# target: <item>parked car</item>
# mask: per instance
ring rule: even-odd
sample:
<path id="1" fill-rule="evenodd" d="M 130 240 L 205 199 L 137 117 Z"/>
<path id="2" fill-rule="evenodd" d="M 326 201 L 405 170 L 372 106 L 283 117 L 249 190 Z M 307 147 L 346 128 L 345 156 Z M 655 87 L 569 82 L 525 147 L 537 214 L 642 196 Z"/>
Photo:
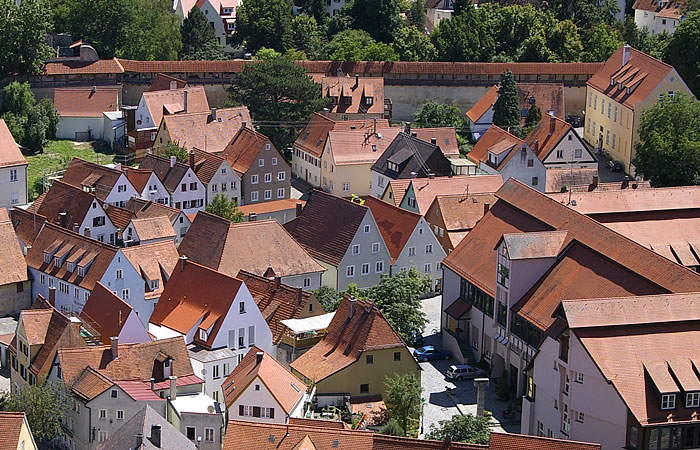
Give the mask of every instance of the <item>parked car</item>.
<path id="1" fill-rule="evenodd" d="M 416 331 L 412 331 L 410 334 L 411 342 L 412 346 L 415 347 L 422 346 L 424 343 L 424 338 L 422 334 L 420 332 Z"/>
<path id="2" fill-rule="evenodd" d="M 623 171 L 623 167 L 621 163 L 616 161 L 610 160 L 606 163 L 610 171 L 615 172 L 619 172 Z"/>
<path id="3" fill-rule="evenodd" d="M 466 379 L 473 379 L 485 375 L 485 371 L 481 369 L 468 365 L 451 365 L 448 369 L 446 373 L 447 378 L 453 379 L 459 381 Z"/>
<path id="4" fill-rule="evenodd" d="M 582 127 L 583 125 L 583 119 L 581 116 L 575 115 L 568 115 L 565 120 L 575 128 Z"/>
<path id="5" fill-rule="evenodd" d="M 438 349 L 432 346 L 425 346 L 414 350 L 413 354 L 416 359 L 421 362 L 426 361 L 439 360 L 446 359 L 444 360 L 450 359 L 451 356 L 449 352 L 443 349 Z"/>

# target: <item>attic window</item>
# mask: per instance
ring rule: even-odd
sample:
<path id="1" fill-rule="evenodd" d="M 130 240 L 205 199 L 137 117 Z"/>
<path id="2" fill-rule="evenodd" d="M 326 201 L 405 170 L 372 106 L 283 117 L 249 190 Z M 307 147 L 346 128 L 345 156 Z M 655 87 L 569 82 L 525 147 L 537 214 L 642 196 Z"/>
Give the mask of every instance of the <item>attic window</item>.
<path id="1" fill-rule="evenodd" d="M 661 409 L 664 410 L 668 410 L 675 409 L 676 399 L 676 394 L 663 394 L 661 400 Z"/>
<path id="2" fill-rule="evenodd" d="M 44 252 L 44 263 L 50 263 L 51 259 L 51 254 L 47 252 Z"/>
<path id="3" fill-rule="evenodd" d="M 207 341 L 208 337 L 206 330 L 200 329 L 199 332 L 199 339 L 202 341 Z"/>
<path id="4" fill-rule="evenodd" d="M 686 396 L 686 408 L 695 408 L 700 407 L 700 392 L 695 392 L 693 393 L 687 393 Z"/>
<path id="5" fill-rule="evenodd" d="M 368 105 L 372 105 L 373 103 L 373 97 L 366 97 L 365 100 L 365 104 Z"/>
<path id="6" fill-rule="evenodd" d="M 159 288 L 159 280 L 151 280 L 150 282 L 150 286 L 151 290 L 155 290 Z"/>

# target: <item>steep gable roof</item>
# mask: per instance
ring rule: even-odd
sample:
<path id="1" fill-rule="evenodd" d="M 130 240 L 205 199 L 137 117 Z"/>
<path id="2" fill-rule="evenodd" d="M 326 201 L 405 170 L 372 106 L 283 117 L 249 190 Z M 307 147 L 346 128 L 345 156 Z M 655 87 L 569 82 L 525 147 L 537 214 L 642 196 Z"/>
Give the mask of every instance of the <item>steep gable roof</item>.
<path id="1" fill-rule="evenodd" d="M 210 348 L 226 316 L 231 308 L 242 283 L 241 281 L 191 261 L 181 261 L 174 269 L 149 320 L 153 324 L 166 327 L 185 335 L 195 326 L 207 331 L 207 340 L 203 342 L 197 332 L 194 337 L 195 342 Z"/>
<path id="2" fill-rule="evenodd" d="M 370 130 L 329 131 L 329 140 L 332 158 L 336 165 L 371 164 L 375 163 L 395 138 L 401 130 L 397 127 L 377 129 L 375 133 Z"/>
<path id="3" fill-rule="evenodd" d="M 2 261 L 2 270 L 0 270 L 0 286 L 12 283 L 16 283 L 23 282 L 28 280 L 27 266 L 23 252 L 15 234 L 15 230 L 6 209 L 0 207 L 0 261 Z"/>
<path id="4" fill-rule="evenodd" d="M 153 170 L 171 195 L 178 188 L 181 181 L 189 169 L 189 166 L 181 162 L 177 162 L 171 167 L 171 160 L 152 154 L 147 154 L 138 168 L 143 169 Z"/>
<path id="5" fill-rule="evenodd" d="M 345 255 L 359 227 L 367 212 L 368 208 L 348 200 L 318 190 L 314 190 L 308 200 L 300 216 L 285 224 L 284 227 L 292 236 L 303 247 L 314 257 L 337 266 Z"/>
<path id="6" fill-rule="evenodd" d="M 20 150 L 4 120 L 0 118 L 0 167 L 8 167 L 28 164 L 27 160 L 25 159 Z"/>
<path id="7" fill-rule="evenodd" d="M 490 175 L 466 176 L 441 177 L 432 179 L 416 179 L 410 180 L 409 189 L 411 189 L 416 200 L 417 206 L 421 214 L 425 214 L 428 209 L 437 195 L 456 194 L 469 195 L 474 194 L 495 192 L 504 184 L 501 175 Z"/>
<path id="8" fill-rule="evenodd" d="M 524 140 L 542 162 L 548 156 L 561 141 L 565 137 L 568 132 L 573 131 L 572 125 L 555 116 L 550 116 L 545 114 L 543 118 L 526 137 Z"/>
<path id="9" fill-rule="evenodd" d="M 497 199 L 494 193 L 484 193 L 482 194 L 471 194 L 467 195 L 457 194 L 436 196 L 433 205 L 437 206 L 444 223 L 446 231 L 471 230 L 487 211 L 487 207 L 489 207 L 495 203 Z"/>
<path id="10" fill-rule="evenodd" d="M 147 241 L 157 239 L 174 239 L 176 235 L 169 219 L 165 216 L 157 216 L 159 217 L 141 218 L 135 218 L 130 221 L 140 241 Z"/>
<path id="11" fill-rule="evenodd" d="M 247 172 L 256 160 L 258 155 L 264 146 L 268 143 L 271 147 L 274 147 L 270 140 L 264 135 L 250 128 L 246 127 L 240 129 L 227 145 L 223 151 L 222 155 L 234 169 L 241 176 Z"/>
<path id="12" fill-rule="evenodd" d="M 318 382 L 356 362 L 364 351 L 405 347 L 405 343 L 393 329 L 381 312 L 375 307 L 373 302 L 353 299 L 347 294 L 339 306 L 327 329 L 327 333 L 321 341 L 290 364 L 290 367 L 308 379 Z M 353 300 L 356 306 L 353 314 L 351 315 Z"/>
<path id="13" fill-rule="evenodd" d="M 148 404 L 110 435 L 108 440 L 99 446 L 99 450 L 124 450 L 128 449 L 139 450 L 156 450 L 160 449 L 177 450 L 197 450 L 195 443 L 186 438 L 184 434 L 170 423 Z M 160 430 L 160 440 L 159 445 L 155 445 L 151 440 L 152 426 L 158 426 Z M 142 436 L 141 445 L 136 447 L 137 434 Z"/>
<path id="14" fill-rule="evenodd" d="M 329 132 L 335 130 L 354 130 L 373 129 L 375 124 L 374 120 L 359 120 L 337 121 L 318 113 L 313 113 L 312 117 L 294 142 L 294 146 L 316 157 L 320 158 L 325 147 Z M 384 119 L 376 120 L 376 128 L 390 128 L 388 120 Z"/>
<path id="15" fill-rule="evenodd" d="M 322 93 L 323 97 L 333 98 L 333 102 L 329 107 L 330 111 L 337 114 L 350 113 L 359 113 L 384 114 L 384 81 L 383 77 L 362 77 L 358 76 L 352 77 L 348 75 L 346 76 L 325 76 L 321 79 Z M 372 98 L 371 104 L 367 100 L 368 96 Z M 350 98 L 350 102 L 346 103 L 346 98 Z"/>
<path id="16" fill-rule="evenodd" d="M 370 169 L 391 178 L 425 178 L 432 173 L 436 176 L 448 176 L 452 174 L 451 164 L 441 151 L 439 147 L 404 133 L 399 133 L 372 166 Z"/>
<path id="17" fill-rule="evenodd" d="M 205 92 L 204 87 L 199 86 L 195 87 L 186 87 L 182 89 L 165 90 L 161 90 L 149 92 L 144 92 L 142 97 L 151 116 L 152 122 L 156 128 L 159 126 L 164 115 L 164 109 L 169 109 L 170 114 L 182 112 L 188 113 L 209 111 L 210 109 Z M 185 91 L 187 94 L 187 104 L 185 109 Z"/>
<path id="18" fill-rule="evenodd" d="M 427 142 L 432 142 L 432 139 L 435 139 L 436 143 L 440 148 L 443 154 L 448 157 L 459 157 L 459 144 L 457 138 L 455 127 L 426 127 L 424 128 L 411 128 L 411 135 L 416 137 L 421 140 Z"/>
<path id="19" fill-rule="evenodd" d="M 41 230 L 47 221 L 47 218 L 31 211 L 19 208 L 14 208 L 9 211 L 10 217 L 16 236 L 24 246 L 31 246 L 34 240 Z"/>
<path id="20" fill-rule="evenodd" d="M 140 218 L 147 218 L 163 216 L 167 216 L 172 223 L 182 212 L 180 210 L 155 202 L 132 197 L 132 198 L 128 200 L 125 206 L 125 209 L 131 210 L 135 217 Z"/>
<path id="21" fill-rule="evenodd" d="M 119 111 L 119 100 L 118 102 L 119 89 L 101 87 L 96 89 L 88 87 L 81 88 L 75 87 L 68 88 L 54 88 L 54 109 L 63 117 L 87 117 L 102 118 L 104 112 Z"/>
<path id="22" fill-rule="evenodd" d="M 257 275 L 263 275 L 268 268 L 272 267 L 276 274 L 282 277 L 321 272 L 325 269 L 275 220 L 264 220 L 249 222 L 235 223 L 205 212 L 199 212 L 179 247 L 180 254 L 185 255 L 193 261 L 231 276 L 236 276 L 241 269 L 248 271 Z"/>
<path id="23" fill-rule="evenodd" d="M 256 346 L 252 346 L 244 357 L 222 384 L 222 388 L 227 408 L 231 407 L 236 400 L 249 386 L 254 380 L 259 379 L 282 408 L 286 414 L 290 414 L 292 410 L 304 396 L 306 385 L 273 357 Z M 262 353 L 262 357 L 259 363 L 257 353 Z"/>
<path id="24" fill-rule="evenodd" d="M 166 241 L 146 244 L 123 248 L 122 252 L 143 279 L 146 286 L 145 299 L 158 298 L 163 291 L 169 276 L 177 264 L 179 256 L 173 240 Z M 151 281 L 158 281 L 157 289 L 152 287 Z"/>
<path id="25" fill-rule="evenodd" d="M 147 186 L 148 183 L 151 176 L 155 171 L 147 169 L 128 168 L 124 167 L 123 170 L 127 178 L 132 184 L 138 193 L 142 193 Z"/>
<path id="26" fill-rule="evenodd" d="M 110 337 L 119 336 L 121 330 L 127 319 L 133 310 L 131 306 L 99 282 L 97 282 L 82 310 L 79 317 L 98 333 L 100 334 L 102 343 L 106 345 L 110 344 Z"/>
<path id="27" fill-rule="evenodd" d="M 89 211 L 93 203 L 98 201 L 96 196 L 81 189 L 63 182 L 60 180 L 56 180 L 43 198 L 38 207 L 37 213 L 48 218 L 49 221 L 55 224 L 60 224 L 63 220 L 65 228 L 73 229 L 75 223 L 80 225 Z M 61 216 L 62 214 L 66 214 L 62 220 Z M 101 209 L 102 203 L 98 203 Z"/>
<path id="28" fill-rule="evenodd" d="M 20 437 L 23 425 L 28 425 L 25 419 L 25 412 L 12 412 L 0 411 L 0 440 L 3 444 L 3 448 L 9 450 L 15 450 L 20 448 Z M 37 445 L 27 445 L 27 448 L 35 448 Z M 25 448 L 23 444 L 21 448 Z"/>
<path id="29" fill-rule="evenodd" d="M 194 153 L 194 165 L 191 167 L 201 182 L 206 186 L 208 186 L 213 177 L 214 177 L 225 160 L 224 158 L 197 148 L 192 148 L 190 155 L 190 160 L 192 157 L 192 153 Z"/>
<path id="30" fill-rule="evenodd" d="M 163 117 L 164 124 L 168 131 L 171 141 L 176 143 L 180 146 L 189 149 L 197 148 L 210 153 L 221 153 L 243 125 L 245 123 L 252 126 L 252 120 L 247 106 L 229 108 L 215 109 L 207 111 L 167 115 Z"/>
<path id="31" fill-rule="evenodd" d="M 113 188 L 122 174 L 121 171 L 77 158 L 73 158 L 67 167 L 61 181 L 81 189 L 94 189 L 94 195 L 103 202 Z"/>
<path id="32" fill-rule="evenodd" d="M 365 201 L 365 205 L 371 210 L 378 228 L 388 249 L 392 259 L 392 263 L 397 259 L 421 219 L 421 215 L 398 207 L 369 196 Z"/>
<path id="33" fill-rule="evenodd" d="M 686 6 L 686 1 L 682 0 L 681 1 L 677 0 L 664 2 L 657 0 L 636 0 L 633 6 L 633 10 L 641 10 L 656 13 L 657 17 L 670 18 L 678 20 L 682 16 L 682 12 Z"/>
<path id="34" fill-rule="evenodd" d="M 478 163 L 488 164 L 498 170 L 502 169 L 506 163 L 523 143 L 524 141 L 495 125 L 491 125 L 474 146 L 467 156 L 471 160 Z M 498 158 L 497 164 L 494 165 L 489 159 L 489 153 L 497 154 Z M 507 150 L 511 151 L 504 158 L 500 154 Z"/>
<path id="35" fill-rule="evenodd" d="M 466 115 L 473 123 L 477 123 L 480 118 L 493 106 L 496 101 L 498 97 L 498 86 L 494 85 L 488 89 L 486 93 L 478 100 L 466 114 Z"/>

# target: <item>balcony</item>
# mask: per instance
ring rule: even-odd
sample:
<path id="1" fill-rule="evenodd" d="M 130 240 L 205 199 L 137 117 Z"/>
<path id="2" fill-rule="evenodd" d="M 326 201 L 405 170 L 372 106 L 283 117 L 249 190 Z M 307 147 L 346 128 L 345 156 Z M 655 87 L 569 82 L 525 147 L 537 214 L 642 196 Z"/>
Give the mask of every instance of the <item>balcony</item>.
<path id="1" fill-rule="evenodd" d="M 309 348 L 313 346 L 317 343 L 323 338 L 323 334 L 319 334 L 315 336 L 297 335 L 284 334 L 282 337 L 282 343 L 286 344 L 295 349 L 300 349 Z"/>

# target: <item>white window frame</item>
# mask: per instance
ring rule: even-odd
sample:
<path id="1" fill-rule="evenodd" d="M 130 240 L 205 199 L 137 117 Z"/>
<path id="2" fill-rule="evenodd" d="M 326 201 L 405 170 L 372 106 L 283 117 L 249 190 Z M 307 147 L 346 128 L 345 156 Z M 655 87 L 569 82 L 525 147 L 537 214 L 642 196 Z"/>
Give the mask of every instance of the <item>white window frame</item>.
<path id="1" fill-rule="evenodd" d="M 370 264 L 368 263 L 362 263 L 361 268 L 361 275 L 365 276 L 370 274 Z"/>
<path id="2" fill-rule="evenodd" d="M 375 264 L 375 273 L 379 274 L 384 272 L 384 261 L 377 261 Z"/>
<path id="3" fill-rule="evenodd" d="M 695 408 L 700 407 L 700 392 L 690 392 L 686 394 L 686 408 Z"/>
<path id="4" fill-rule="evenodd" d="M 251 184 L 258 184 L 259 180 L 259 176 L 257 174 L 253 174 L 252 176 L 251 174 Z"/>
<path id="5" fill-rule="evenodd" d="M 676 405 L 676 394 L 663 394 L 661 398 L 661 408 L 662 410 L 666 410 L 675 409 Z"/>
<path id="6" fill-rule="evenodd" d="M 360 244 L 353 244 L 351 248 L 351 254 L 354 255 L 359 255 L 360 253 Z"/>
<path id="7" fill-rule="evenodd" d="M 251 201 L 254 202 L 259 201 L 259 195 L 258 191 L 251 191 Z"/>
<path id="8" fill-rule="evenodd" d="M 346 278 L 354 278 L 355 276 L 355 266 L 353 265 L 348 265 L 346 268 Z"/>
<path id="9" fill-rule="evenodd" d="M 277 180 L 280 181 L 285 181 L 286 179 L 286 172 L 282 171 L 278 172 Z"/>

